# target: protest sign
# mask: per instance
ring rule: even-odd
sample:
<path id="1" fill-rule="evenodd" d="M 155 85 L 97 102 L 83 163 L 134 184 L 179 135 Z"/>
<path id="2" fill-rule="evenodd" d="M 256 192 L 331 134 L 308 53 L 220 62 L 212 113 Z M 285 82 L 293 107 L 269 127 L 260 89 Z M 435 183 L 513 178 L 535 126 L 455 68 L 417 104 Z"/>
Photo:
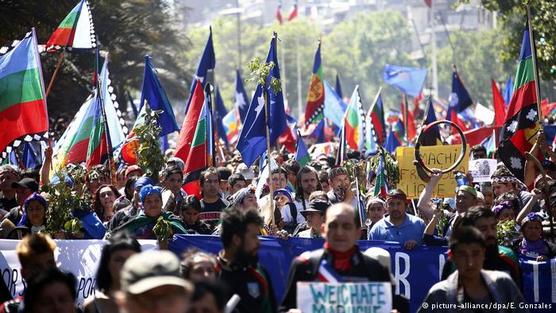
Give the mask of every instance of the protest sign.
<path id="1" fill-rule="evenodd" d="M 55 251 L 56 264 L 60 270 L 73 273 L 76 277 L 77 281 L 77 303 L 81 307 L 86 299 L 94 295 L 96 287 L 96 273 L 100 260 L 102 248 L 105 244 L 105 240 L 56 240 L 57 247 Z M 22 295 L 27 284 L 23 281 L 21 274 L 21 267 L 16 252 L 18 240 L 0 240 L 0 272 L 5 283 L 13 298 Z M 139 240 L 143 251 L 155 249 L 157 246 L 156 240 Z"/>
<path id="2" fill-rule="evenodd" d="M 490 182 L 492 175 L 496 169 L 497 161 L 494 159 L 477 159 L 475 160 L 469 160 L 469 171 L 473 178 L 474 183 L 486 182 Z"/>
<path id="3" fill-rule="evenodd" d="M 411 147 L 398 147 L 396 150 L 396 158 L 398 162 L 400 181 L 397 186 L 406 193 L 407 197 L 413 199 L 418 198 L 421 192 L 425 187 L 427 183 L 419 178 L 416 167 L 413 163 L 415 156 L 415 148 Z M 458 157 L 462 148 L 462 145 L 440 145 L 438 146 L 422 146 L 420 150 L 422 158 L 427 167 L 431 169 L 445 169 L 454 164 Z M 455 197 L 456 182 L 454 176 L 456 171 L 467 173 L 469 153 L 469 149 L 467 149 L 464 159 L 458 167 L 454 171 L 444 174 L 433 192 L 433 197 L 440 198 Z"/>
<path id="4" fill-rule="evenodd" d="M 321 313 L 344 312 L 388 313 L 392 310 L 392 301 L 391 284 L 387 282 L 364 282 L 342 283 L 302 282 L 297 282 L 297 308 L 304 313 Z"/>

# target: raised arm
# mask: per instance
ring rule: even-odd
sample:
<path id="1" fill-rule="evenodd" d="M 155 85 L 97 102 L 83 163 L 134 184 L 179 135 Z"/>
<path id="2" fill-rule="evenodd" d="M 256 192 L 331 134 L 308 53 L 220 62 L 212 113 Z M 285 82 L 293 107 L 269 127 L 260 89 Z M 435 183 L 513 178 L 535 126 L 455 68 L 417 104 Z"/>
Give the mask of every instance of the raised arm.
<path id="1" fill-rule="evenodd" d="M 438 184 L 443 175 L 440 169 L 433 169 L 433 173 L 431 174 L 431 178 L 421 193 L 417 204 L 417 208 L 421 213 L 423 219 L 428 220 L 432 218 L 433 213 L 433 209 L 431 206 L 431 202 L 432 194 L 434 190 Z"/>

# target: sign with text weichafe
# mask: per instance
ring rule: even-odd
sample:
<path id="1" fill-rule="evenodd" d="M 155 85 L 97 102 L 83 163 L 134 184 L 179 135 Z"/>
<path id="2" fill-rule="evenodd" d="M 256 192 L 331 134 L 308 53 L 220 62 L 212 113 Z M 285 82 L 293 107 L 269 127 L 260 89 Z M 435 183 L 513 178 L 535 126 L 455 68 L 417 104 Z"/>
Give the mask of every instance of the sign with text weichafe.
<path id="1" fill-rule="evenodd" d="M 415 148 L 411 147 L 398 147 L 396 150 L 396 158 L 398 162 L 400 180 L 397 186 L 406 193 L 407 197 L 413 199 L 418 198 L 427 183 L 420 179 L 416 167 L 413 163 L 415 156 Z M 457 159 L 463 146 L 459 145 L 439 145 L 437 146 L 422 146 L 420 149 L 422 159 L 429 169 L 445 169 L 451 166 Z M 455 196 L 456 181 L 454 177 L 456 170 L 467 174 L 469 154 L 469 149 L 467 149 L 466 154 L 463 160 L 454 171 L 444 174 L 433 192 L 433 197 L 438 198 L 445 198 Z"/>
<path id="2" fill-rule="evenodd" d="M 306 282 L 297 282 L 297 308 L 304 313 L 321 313 L 344 312 L 381 313 L 387 313 L 391 312 L 392 306 L 392 288 L 390 283 L 386 282 L 362 282 L 340 283 Z"/>

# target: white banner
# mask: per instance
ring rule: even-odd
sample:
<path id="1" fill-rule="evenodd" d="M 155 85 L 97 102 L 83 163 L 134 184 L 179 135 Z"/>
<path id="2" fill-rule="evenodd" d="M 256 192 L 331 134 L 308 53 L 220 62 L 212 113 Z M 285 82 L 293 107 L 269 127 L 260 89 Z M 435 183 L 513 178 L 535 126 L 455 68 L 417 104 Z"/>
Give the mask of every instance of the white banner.
<path id="1" fill-rule="evenodd" d="M 64 271 L 73 273 L 77 279 L 77 297 L 78 305 L 82 307 L 84 300 L 93 295 L 96 286 L 96 273 L 100 259 L 102 248 L 105 244 L 105 240 L 56 240 L 57 248 L 55 252 L 55 257 L 58 268 Z M 16 252 L 16 247 L 19 242 L 18 240 L 0 240 L 0 270 L 5 283 L 14 298 L 23 294 L 24 287 L 26 286 L 22 280 L 20 269 L 20 264 Z M 151 250 L 157 248 L 156 240 L 139 240 L 143 251 Z"/>
<path id="2" fill-rule="evenodd" d="M 474 183 L 486 182 L 490 182 L 492 175 L 496 169 L 497 161 L 494 159 L 477 159 L 473 160 L 469 160 L 469 164 L 468 169 L 473 178 Z"/>
<path id="3" fill-rule="evenodd" d="M 304 313 L 316 313 L 320 312 L 324 313 L 333 312 L 362 312 L 385 313 L 391 312 L 392 306 L 392 288 L 390 283 L 386 282 L 364 282 L 342 283 L 302 282 L 297 282 L 297 308 Z"/>

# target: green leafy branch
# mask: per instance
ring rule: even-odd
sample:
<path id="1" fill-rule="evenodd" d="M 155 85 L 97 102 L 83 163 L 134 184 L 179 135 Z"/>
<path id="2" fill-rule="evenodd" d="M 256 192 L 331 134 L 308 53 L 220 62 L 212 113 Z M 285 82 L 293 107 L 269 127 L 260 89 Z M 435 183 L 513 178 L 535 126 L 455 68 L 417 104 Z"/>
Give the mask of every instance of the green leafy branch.
<path id="1" fill-rule="evenodd" d="M 262 62 L 260 58 L 256 57 L 249 62 L 248 67 L 250 72 L 249 77 L 246 82 L 264 86 L 266 83 L 267 77 L 269 76 L 272 69 L 276 64 L 273 62 L 266 63 Z M 280 80 L 275 77 L 271 77 L 269 85 L 273 92 L 277 93 L 281 91 L 281 84 Z"/>
<path id="2" fill-rule="evenodd" d="M 153 178 L 156 181 L 158 181 L 160 172 L 164 165 L 164 158 L 160 146 L 159 137 L 161 129 L 158 125 L 158 117 L 162 111 L 151 110 L 147 102 L 145 104 L 145 121 L 136 128 L 136 134 L 139 141 L 139 146 L 137 152 L 138 166 L 144 169 L 146 176 Z"/>

